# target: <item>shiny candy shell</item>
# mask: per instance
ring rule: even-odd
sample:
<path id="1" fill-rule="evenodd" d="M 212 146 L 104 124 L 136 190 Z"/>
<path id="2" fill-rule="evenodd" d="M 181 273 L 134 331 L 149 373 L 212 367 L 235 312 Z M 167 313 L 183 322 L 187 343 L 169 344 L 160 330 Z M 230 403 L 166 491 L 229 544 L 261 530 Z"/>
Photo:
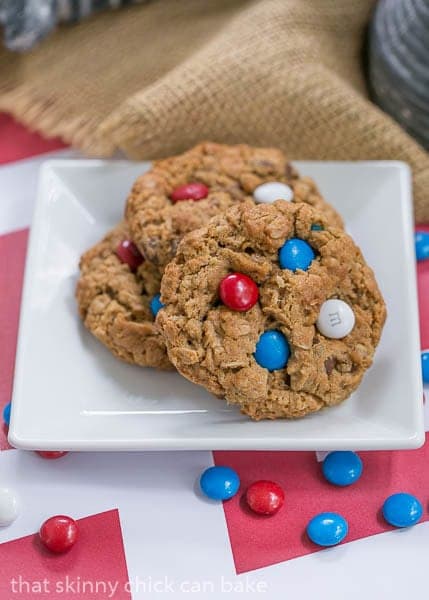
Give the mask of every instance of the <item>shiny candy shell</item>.
<path id="1" fill-rule="evenodd" d="M 349 305 L 343 301 L 338 299 L 329 299 L 322 304 L 316 324 L 317 328 L 322 335 L 329 338 L 336 339 L 340 339 L 348 335 L 353 330 L 355 323 L 355 316 L 353 311 Z"/>
<path id="2" fill-rule="evenodd" d="M 311 541 L 320 546 L 328 547 L 336 545 L 343 541 L 348 532 L 348 525 L 346 520 L 339 514 L 331 512 L 325 512 L 317 515 L 307 524 L 307 534 Z"/>
<path id="3" fill-rule="evenodd" d="M 50 460 L 54 460 L 62 457 L 68 454 L 68 452 L 66 451 L 43 451 L 39 450 L 34 452 L 36 452 L 40 457 Z"/>
<path id="4" fill-rule="evenodd" d="M 274 182 L 268 182 L 260 185 L 254 190 L 253 194 L 254 200 L 258 203 L 271 203 L 279 199 L 291 201 L 293 197 L 293 191 L 291 187 L 286 184 L 279 182 L 272 181 Z"/>
<path id="5" fill-rule="evenodd" d="M 40 538 L 45 547 L 56 553 L 62 553 L 67 551 L 76 543 L 78 536 L 78 527 L 76 522 L 70 517 L 63 515 L 57 515 L 50 518 L 43 523 L 39 532 Z"/>
<path id="6" fill-rule="evenodd" d="M 429 232 L 417 231 L 415 234 L 415 245 L 416 257 L 418 261 L 423 260 L 429 258 Z"/>
<path id="7" fill-rule="evenodd" d="M 131 240 L 122 240 L 118 245 L 116 249 L 116 253 L 119 259 L 130 267 L 131 271 L 135 271 L 143 262 L 143 256 L 135 245 Z"/>
<path id="8" fill-rule="evenodd" d="M 283 489 L 276 483 L 268 480 L 259 480 L 250 485 L 246 492 L 246 501 L 251 510 L 258 514 L 267 515 L 274 515 L 282 506 L 285 498 Z"/>
<path id="9" fill-rule="evenodd" d="M 279 330 L 270 330 L 263 333 L 260 337 L 256 345 L 254 356 L 255 360 L 260 366 L 269 370 L 270 371 L 281 369 L 285 367 L 288 361 L 290 353 L 289 345 L 285 336 Z"/>
<path id="10" fill-rule="evenodd" d="M 154 318 L 158 314 L 159 310 L 164 307 L 164 305 L 161 301 L 160 298 L 160 294 L 157 294 L 151 299 L 150 304 L 150 309 Z"/>
<path id="11" fill-rule="evenodd" d="M 422 505 L 416 497 L 407 493 L 397 493 L 388 497 L 383 504 L 382 510 L 384 519 L 391 525 L 399 528 L 412 526 L 418 522 L 421 518 L 423 511 Z"/>
<path id="12" fill-rule="evenodd" d="M 238 491 L 240 484 L 240 480 L 238 474 L 231 468 L 224 466 L 215 466 L 209 468 L 204 471 L 200 478 L 200 487 L 203 493 L 208 497 L 215 500 L 226 500 L 233 497 Z"/>
<path id="13" fill-rule="evenodd" d="M 209 188 L 205 184 L 197 182 L 193 182 L 178 187 L 173 190 L 170 195 L 170 199 L 174 202 L 191 200 L 196 201 L 203 199 L 207 197 L 209 192 Z"/>
<path id="14" fill-rule="evenodd" d="M 219 295 L 224 305 L 233 310 L 242 312 L 250 309 L 257 303 L 259 296 L 259 292 L 257 284 L 249 277 L 242 273 L 231 273 L 222 279 L 219 285 Z"/>
<path id="15" fill-rule="evenodd" d="M 322 465 L 323 474 L 327 481 L 338 486 L 348 486 L 358 481 L 361 476 L 363 468 L 361 459 L 355 452 L 349 451 L 335 451 L 329 453 L 325 458 Z"/>
<path id="16" fill-rule="evenodd" d="M 0 488 L 0 526 L 3 527 L 10 525 L 17 517 L 19 513 L 19 504 L 18 499 L 14 491 L 9 488 Z"/>
<path id="17" fill-rule="evenodd" d="M 311 246 L 305 241 L 299 238 L 291 238 L 285 242 L 279 251 L 279 262 L 282 269 L 288 269 L 293 271 L 300 270 L 307 271 L 315 257 L 315 254 Z"/>
<path id="18" fill-rule="evenodd" d="M 10 425 L 11 407 L 11 402 L 7 403 L 9 404 L 6 404 L 3 410 L 3 419 L 4 423 L 8 426 Z"/>
<path id="19" fill-rule="evenodd" d="M 424 383 L 425 383 L 429 384 L 429 351 L 425 351 L 421 353 L 422 374 Z"/>

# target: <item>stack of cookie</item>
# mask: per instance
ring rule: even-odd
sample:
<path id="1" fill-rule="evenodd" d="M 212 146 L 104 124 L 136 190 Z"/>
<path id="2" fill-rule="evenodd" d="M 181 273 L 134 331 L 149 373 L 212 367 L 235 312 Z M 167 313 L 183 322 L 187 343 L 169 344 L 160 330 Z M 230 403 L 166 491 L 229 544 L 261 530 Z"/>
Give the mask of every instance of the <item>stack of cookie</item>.
<path id="1" fill-rule="evenodd" d="M 80 315 L 87 328 L 119 358 L 135 365 L 176 370 L 188 379 L 238 407 L 255 420 L 266 418 L 297 417 L 343 401 L 356 389 L 371 364 L 386 315 L 385 305 L 374 276 L 356 245 L 344 229 L 341 217 L 322 197 L 312 179 L 301 177 L 279 150 L 203 143 L 182 155 L 158 161 L 135 182 L 126 203 L 125 220 L 82 256 L 80 263 L 81 274 L 76 291 Z"/>

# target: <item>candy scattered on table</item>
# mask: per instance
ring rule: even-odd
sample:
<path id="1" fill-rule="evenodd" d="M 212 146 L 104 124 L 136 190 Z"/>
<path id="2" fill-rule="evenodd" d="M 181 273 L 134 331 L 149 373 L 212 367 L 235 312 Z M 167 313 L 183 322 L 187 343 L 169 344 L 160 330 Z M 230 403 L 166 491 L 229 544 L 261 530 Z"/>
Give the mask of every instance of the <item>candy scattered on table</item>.
<path id="1" fill-rule="evenodd" d="M 307 534 L 311 541 L 320 546 L 328 547 L 336 545 L 343 541 L 348 532 L 348 523 L 341 515 L 331 512 L 325 512 L 317 515 L 311 519 L 307 526 Z"/>
<path id="2" fill-rule="evenodd" d="M 68 551 L 76 542 L 78 538 L 78 527 L 76 522 L 70 517 L 63 515 L 57 515 L 50 518 L 43 523 L 39 532 L 40 538 L 45 547 L 56 553 L 62 553 Z"/>
<path id="3" fill-rule="evenodd" d="M 10 423 L 11 409 L 11 402 L 7 403 L 9 404 L 6 404 L 3 410 L 3 420 L 5 424 L 9 427 Z"/>
<path id="4" fill-rule="evenodd" d="M 134 243 L 130 240 L 124 240 L 116 247 L 116 253 L 119 259 L 130 267 L 131 271 L 135 271 L 143 263 L 144 259 L 142 255 Z"/>
<path id="5" fill-rule="evenodd" d="M 271 371 L 284 368 L 288 361 L 290 353 L 289 345 L 285 336 L 279 330 L 270 330 L 263 333 L 260 337 L 256 345 L 254 356 L 257 363 L 262 367 Z"/>
<path id="6" fill-rule="evenodd" d="M 196 201 L 206 198 L 208 196 L 209 190 L 207 186 L 203 183 L 193 182 L 178 187 L 173 190 L 170 195 L 170 199 L 174 202 L 191 200 Z"/>
<path id="7" fill-rule="evenodd" d="M 38 450 L 34 452 L 39 455 L 41 457 L 46 459 L 53 460 L 60 458 L 68 454 L 68 452 L 66 451 L 46 451 Z"/>
<path id="8" fill-rule="evenodd" d="M 340 339 L 345 337 L 353 330 L 355 323 L 355 316 L 353 311 L 349 305 L 343 301 L 338 299 L 329 299 L 322 304 L 316 324 L 318 331 L 326 337 L 334 339 Z"/>
<path id="9" fill-rule="evenodd" d="M 415 524 L 421 519 L 423 512 L 423 507 L 419 500 L 413 495 L 406 493 L 397 493 L 388 497 L 383 504 L 382 510 L 384 519 L 391 525 L 399 528 L 411 526 Z"/>
<path id="10" fill-rule="evenodd" d="M 161 301 L 160 298 L 160 294 L 158 293 L 151 299 L 150 304 L 150 309 L 153 315 L 155 318 L 160 309 L 164 307 L 164 305 Z"/>
<path id="11" fill-rule="evenodd" d="M 237 493 L 240 486 L 240 480 L 238 474 L 231 468 L 223 466 L 215 466 L 209 468 L 204 471 L 200 478 L 200 487 L 203 493 L 208 497 L 215 500 L 226 500 L 233 497 Z"/>
<path id="12" fill-rule="evenodd" d="M 258 203 L 271 203 L 279 199 L 291 201 L 293 197 L 293 191 L 291 187 L 286 184 L 279 182 L 268 182 L 258 186 L 253 193 L 254 200 Z"/>
<path id="13" fill-rule="evenodd" d="M 349 451 L 335 451 L 329 453 L 325 458 L 322 465 L 322 472 L 327 481 L 338 486 L 348 486 L 358 481 L 362 474 L 363 467 L 361 459 L 355 452 Z"/>
<path id="14" fill-rule="evenodd" d="M 418 261 L 423 260 L 429 258 L 429 232 L 417 231 L 415 234 L 415 245 L 416 257 Z"/>
<path id="15" fill-rule="evenodd" d="M 19 504 L 18 499 L 16 493 L 12 489 L 4 487 L 5 488 L 0 488 L 0 526 L 5 527 L 9 525 L 14 522 L 17 517 L 19 513 Z"/>
<path id="16" fill-rule="evenodd" d="M 288 269 L 293 271 L 300 270 L 307 271 L 315 257 L 315 254 L 311 246 L 304 240 L 297 238 L 291 238 L 285 242 L 285 244 L 279 249 L 279 261 L 282 269 Z"/>
<path id="17" fill-rule="evenodd" d="M 257 303 L 259 296 L 259 292 L 257 284 L 252 279 L 246 275 L 241 273 L 231 273 L 222 279 L 219 286 L 219 295 L 224 305 L 233 310 L 242 312 L 250 309 Z"/>
<path id="18" fill-rule="evenodd" d="M 255 482 L 249 486 L 246 492 L 246 501 L 251 510 L 258 514 L 265 515 L 274 515 L 283 506 L 285 497 L 283 489 L 276 483 L 268 480 L 261 480 Z"/>
<path id="19" fill-rule="evenodd" d="M 424 383 L 425 383 L 429 384 L 429 351 L 424 351 L 421 353 L 422 375 L 423 379 Z"/>

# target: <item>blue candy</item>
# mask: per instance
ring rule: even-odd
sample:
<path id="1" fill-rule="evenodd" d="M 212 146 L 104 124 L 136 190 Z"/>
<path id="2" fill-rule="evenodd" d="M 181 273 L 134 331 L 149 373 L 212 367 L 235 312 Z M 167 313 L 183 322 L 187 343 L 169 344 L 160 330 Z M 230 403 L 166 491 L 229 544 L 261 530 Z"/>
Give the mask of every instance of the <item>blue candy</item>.
<path id="1" fill-rule="evenodd" d="M 306 271 L 315 257 L 315 254 L 311 246 L 306 242 L 298 238 L 292 238 L 285 242 L 285 244 L 279 249 L 279 261 L 282 269 L 288 269 L 294 271 L 298 269 Z"/>
<path id="2" fill-rule="evenodd" d="M 4 407 L 3 412 L 3 419 L 6 425 L 9 426 L 10 424 L 11 406 L 11 402 L 10 402 Z"/>
<path id="3" fill-rule="evenodd" d="M 333 546 L 340 543 L 346 536 L 348 532 L 348 525 L 346 520 L 339 514 L 330 512 L 325 512 L 317 515 L 311 520 L 307 526 L 307 534 L 311 541 L 320 546 Z"/>
<path id="4" fill-rule="evenodd" d="M 347 486 L 356 482 L 361 476 L 363 468 L 361 459 L 357 454 L 351 451 L 336 451 L 328 454 L 323 462 L 322 468 L 323 474 L 328 481 L 333 484 L 339 486 Z"/>
<path id="5" fill-rule="evenodd" d="M 151 299 L 150 304 L 150 308 L 152 313 L 155 318 L 160 309 L 164 307 L 164 305 L 160 300 L 160 294 L 158 293 Z"/>
<path id="6" fill-rule="evenodd" d="M 200 480 L 200 487 L 203 493 L 211 499 L 220 500 L 226 500 L 234 496 L 238 491 L 240 484 L 240 480 L 238 474 L 231 468 L 223 466 L 215 466 L 209 468 L 202 473 Z"/>
<path id="7" fill-rule="evenodd" d="M 263 333 L 260 337 L 256 345 L 254 356 L 257 363 L 261 366 L 271 371 L 283 368 L 285 367 L 288 361 L 290 353 L 289 345 L 285 336 L 279 330 L 270 330 Z"/>
<path id="8" fill-rule="evenodd" d="M 421 353 L 422 374 L 424 383 L 425 383 L 429 384 L 429 351 L 425 351 Z"/>
<path id="9" fill-rule="evenodd" d="M 416 257 L 418 261 L 423 260 L 429 258 L 429 233 L 420 231 L 415 233 L 415 245 Z"/>
<path id="10" fill-rule="evenodd" d="M 417 523 L 421 518 L 423 511 L 422 505 L 416 497 L 407 493 L 397 493 L 388 497 L 383 504 L 382 510 L 384 519 L 390 524 L 396 527 L 408 527 Z"/>
<path id="11" fill-rule="evenodd" d="M 324 230 L 324 227 L 322 225 L 318 224 L 313 224 L 310 229 L 313 231 L 319 231 Z"/>

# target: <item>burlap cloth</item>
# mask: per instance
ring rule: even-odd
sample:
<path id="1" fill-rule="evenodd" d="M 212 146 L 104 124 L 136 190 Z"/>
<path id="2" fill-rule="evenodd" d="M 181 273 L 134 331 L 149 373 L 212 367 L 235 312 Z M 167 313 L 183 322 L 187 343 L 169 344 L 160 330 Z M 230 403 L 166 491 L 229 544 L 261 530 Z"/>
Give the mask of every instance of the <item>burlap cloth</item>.
<path id="1" fill-rule="evenodd" d="M 118 149 L 135 158 L 152 158 L 178 152 L 203 139 L 280 146 L 294 159 L 398 159 L 410 163 L 414 176 L 415 213 L 417 221 L 429 221 L 429 155 L 393 121 L 369 101 L 364 78 L 363 55 L 365 31 L 373 5 L 372 0 L 153 0 L 149 4 L 106 13 L 74 27 L 64 27 L 30 54 L 19 55 L 0 50 L 0 107 L 28 125 L 48 135 L 56 135 L 89 153 L 109 156 Z"/>

